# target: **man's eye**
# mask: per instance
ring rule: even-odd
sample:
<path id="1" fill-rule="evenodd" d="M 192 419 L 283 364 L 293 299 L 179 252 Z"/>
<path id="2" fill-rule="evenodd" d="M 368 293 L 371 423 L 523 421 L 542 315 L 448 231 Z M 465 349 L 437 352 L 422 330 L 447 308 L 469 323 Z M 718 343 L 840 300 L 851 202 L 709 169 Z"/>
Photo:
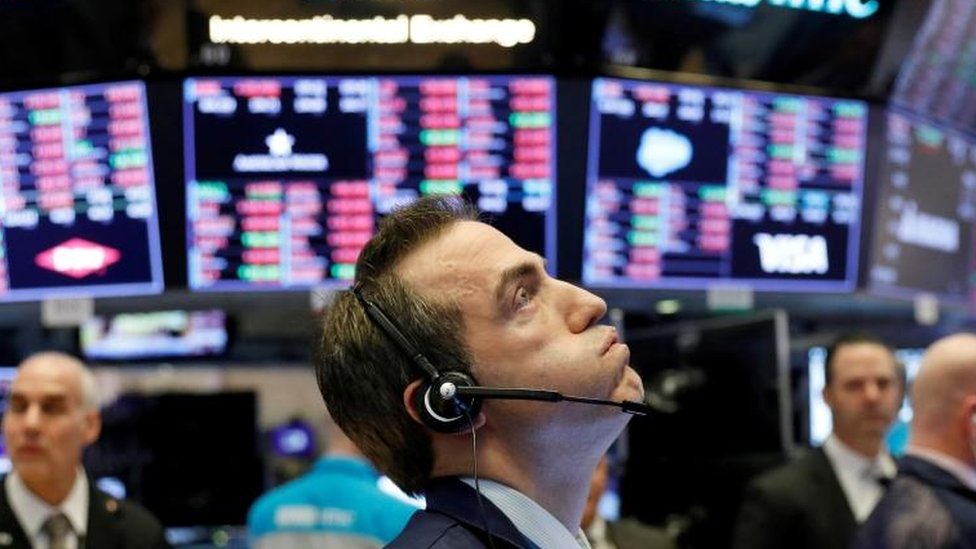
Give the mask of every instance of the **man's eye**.
<path id="1" fill-rule="evenodd" d="M 523 286 L 517 289 L 514 302 L 516 310 L 520 309 L 526 306 L 531 302 L 532 296 L 531 292 Z"/>

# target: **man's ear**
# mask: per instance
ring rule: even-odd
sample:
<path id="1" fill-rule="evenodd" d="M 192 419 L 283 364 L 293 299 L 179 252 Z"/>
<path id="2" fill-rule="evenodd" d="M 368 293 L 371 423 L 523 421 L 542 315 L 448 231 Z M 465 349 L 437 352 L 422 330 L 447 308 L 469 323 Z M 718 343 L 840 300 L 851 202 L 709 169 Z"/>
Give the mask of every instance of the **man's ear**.
<path id="1" fill-rule="evenodd" d="M 85 412 L 84 423 L 84 440 L 86 445 L 89 445 L 95 442 L 99 437 L 102 424 L 101 415 L 99 410 L 93 410 Z"/>
<path id="2" fill-rule="evenodd" d="M 824 402 L 832 411 L 833 409 L 833 394 L 829 385 L 825 385 L 821 391 L 821 395 Z"/>
<path id="3" fill-rule="evenodd" d="M 409 416 L 416 422 L 424 426 L 424 423 L 419 412 L 414 405 L 416 393 L 416 391 L 421 391 L 424 384 L 424 380 L 420 379 L 417 379 L 406 386 L 403 393 L 403 404 Z"/>
<path id="4" fill-rule="evenodd" d="M 436 432 L 425 424 L 420 414 L 415 405 L 417 395 L 416 391 L 422 391 L 426 385 L 425 380 L 419 379 L 412 382 L 404 389 L 403 396 L 403 404 L 408 414 L 413 420 L 422 425 L 432 433 Z M 480 429 L 487 421 L 483 408 L 473 420 L 473 429 Z M 454 434 L 467 434 L 471 429 L 464 429 Z"/>

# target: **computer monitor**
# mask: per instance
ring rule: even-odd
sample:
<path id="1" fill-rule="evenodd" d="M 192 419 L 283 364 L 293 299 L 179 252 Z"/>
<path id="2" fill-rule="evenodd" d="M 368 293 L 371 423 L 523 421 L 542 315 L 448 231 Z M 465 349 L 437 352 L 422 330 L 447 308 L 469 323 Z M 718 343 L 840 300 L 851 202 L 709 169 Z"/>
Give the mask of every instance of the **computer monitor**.
<path id="1" fill-rule="evenodd" d="M 14 378 L 16 376 L 17 368 L 13 366 L 0 366 L 0 418 L 6 410 L 11 389 L 11 385 Z M 9 456 L 8 456 L 4 439 L 0 436 L 0 474 L 6 474 L 11 470 L 12 466 Z"/>
<path id="2" fill-rule="evenodd" d="M 827 351 L 825 347 L 811 347 L 808 352 L 807 376 L 809 442 L 813 445 L 820 445 L 832 432 L 832 419 L 830 411 L 823 399 L 822 394 L 825 384 L 825 372 L 824 368 Z M 886 444 L 893 455 L 900 455 L 907 445 L 912 414 L 911 406 L 906 392 L 906 396 L 898 412 L 897 418 L 886 436 Z M 895 350 L 895 357 L 905 368 L 908 386 L 912 382 L 918 371 L 925 348 L 900 348 Z"/>
<path id="3" fill-rule="evenodd" d="M 915 21 L 914 38 L 907 55 L 903 60 L 891 93 L 891 102 L 942 124 L 966 131 L 976 132 L 976 90 L 973 85 L 972 39 L 976 32 L 976 15 L 970 2 L 955 0 L 932 0 L 923 21 Z"/>
<path id="4" fill-rule="evenodd" d="M 0 93 L 0 221 L 0 301 L 34 300 L 68 296 L 109 296 L 160 293 L 163 282 L 145 85 L 134 81 Z"/>
<path id="5" fill-rule="evenodd" d="M 973 231 L 976 218 L 976 135 L 964 134 L 907 112 L 891 109 L 886 114 L 884 151 L 874 212 L 875 219 L 868 274 L 868 290 L 875 294 L 910 297 L 920 292 L 934 294 L 950 302 L 966 303 L 970 290 L 969 275 L 973 259 Z"/>
<path id="6" fill-rule="evenodd" d="M 758 472 L 785 460 L 794 443 L 789 375 L 789 333 L 787 313 L 776 311 L 685 322 L 623 332 L 631 353 L 631 364 L 643 376 L 646 399 L 656 412 L 630 421 L 627 434 L 628 454 L 626 470 L 620 484 L 621 515 L 633 516 L 647 523 L 664 525 L 671 517 L 683 515 L 696 524 L 697 547 L 727 547 L 733 521 L 745 483 Z"/>
<path id="7" fill-rule="evenodd" d="M 260 442 L 257 424 L 257 395 L 252 392 L 125 394 L 102 411 L 102 432 L 98 440 L 86 450 L 85 469 L 95 478 L 111 477 L 122 483 L 128 496 L 145 505 L 167 527 L 245 525 L 248 507 L 265 489 L 264 470 L 259 452 Z"/>
<path id="8" fill-rule="evenodd" d="M 431 194 L 464 194 L 493 220 L 493 224 L 525 248 L 544 255 L 555 270 L 555 79 L 541 76 L 470 76 L 344 76 L 192 78 L 184 82 L 184 106 L 189 286 L 194 290 L 260 290 L 347 286 L 354 275 L 355 259 L 383 216 L 397 206 Z"/>
<path id="9" fill-rule="evenodd" d="M 856 285 L 858 248 L 868 109 L 862 101 L 662 83 L 632 79 L 598 78 L 592 84 L 582 279 L 586 285 L 597 288 L 702 288 L 730 282 L 760 290 L 849 291 Z"/>
<path id="10" fill-rule="evenodd" d="M 136 313 L 126 313 L 109 316 L 100 315 L 89 318 L 80 327 L 79 334 L 81 353 L 87 361 L 110 361 L 214 357 L 221 355 L 226 351 L 228 340 L 227 317 L 222 310 L 201 310 L 195 311 L 171 310 Z"/>

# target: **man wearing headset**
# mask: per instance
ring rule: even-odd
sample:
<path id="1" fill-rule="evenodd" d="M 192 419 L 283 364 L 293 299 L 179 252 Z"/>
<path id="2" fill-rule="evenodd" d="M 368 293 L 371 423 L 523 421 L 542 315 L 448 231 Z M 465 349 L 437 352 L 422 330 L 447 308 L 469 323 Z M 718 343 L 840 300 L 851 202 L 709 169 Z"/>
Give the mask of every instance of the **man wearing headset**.
<path id="1" fill-rule="evenodd" d="M 476 547 L 563 548 L 588 545 L 579 528 L 594 467 L 630 417 L 609 406 L 590 406 L 573 402 L 537 402 L 539 396 L 486 401 L 460 393 L 466 385 L 498 388 L 531 387 L 547 394 L 565 393 L 617 403 L 644 398 L 640 377 L 629 366 L 629 348 L 619 343 L 614 328 L 597 324 L 606 311 L 605 302 L 590 293 L 547 275 L 542 257 L 522 249 L 497 230 L 477 220 L 477 213 L 458 199 L 422 199 L 389 215 L 358 258 L 355 291 L 341 294 L 324 317 L 316 363 L 317 379 L 332 417 L 374 463 L 406 492 L 425 494 L 428 509 L 417 513 L 391 547 L 471 548 Z"/>
<path id="2" fill-rule="evenodd" d="M 976 547 L 976 334 L 957 334 L 943 338 L 928 348 L 912 387 L 913 415 L 909 445 L 898 467 L 898 474 L 883 498 L 859 532 L 853 546 L 858 549 L 963 549 Z"/>

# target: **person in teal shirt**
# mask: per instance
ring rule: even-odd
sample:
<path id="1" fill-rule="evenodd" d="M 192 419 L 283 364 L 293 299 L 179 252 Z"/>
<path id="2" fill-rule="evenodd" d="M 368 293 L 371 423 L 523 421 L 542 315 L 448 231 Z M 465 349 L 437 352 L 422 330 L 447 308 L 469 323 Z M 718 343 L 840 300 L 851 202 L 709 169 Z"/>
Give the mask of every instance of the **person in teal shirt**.
<path id="1" fill-rule="evenodd" d="M 380 548 L 397 536 L 418 507 L 408 502 L 406 496 L 398 497 L 382 486 L 380 476 L 355 445 L 329 420 L 329 449 L 307 473 L 262 495 L 251 507 L 248 517 L 248 535 L 253 549 L 293 549 L 309 547 L 364 549 Z"/>

